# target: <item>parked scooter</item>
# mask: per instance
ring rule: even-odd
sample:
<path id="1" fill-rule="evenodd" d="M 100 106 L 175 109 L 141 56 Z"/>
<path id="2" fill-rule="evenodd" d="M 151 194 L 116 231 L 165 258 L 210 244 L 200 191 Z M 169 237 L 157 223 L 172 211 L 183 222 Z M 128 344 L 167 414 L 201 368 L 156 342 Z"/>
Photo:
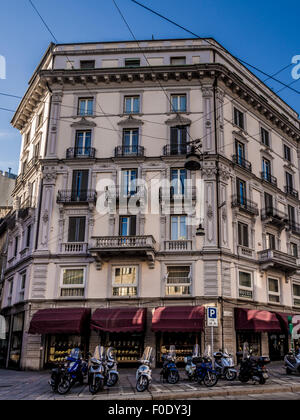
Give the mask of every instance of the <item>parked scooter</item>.
<path id="1" fill-rule="evenodd" d="M 193 348 L 193 354 L 184 358 L 184 361 L 186 365 L 185 368 L 185 372 L 187 376 L 190 381 L 196 381 L 196 374 L 195 376 L 196 370 L 196 364 L 192 361 L 200 358 L 200 348 L 198 344 L 195 344 Z"/>
<path id="2" fill-rule="evenodd" d="M 294 352 L 290 351 L 284 358 L 285 367 L 287 375 L 289 375 L 293 373 L 298 374 L 300 374 L 300 351 L 296 353 L 297 352 Z"/>
<path id="3" fill-rule="evenodd" d="M 49 385 L 50 385 L 53 392 L 57 392 L 58 391 L 58 387 L 60 383 L 61 382 L 65 372 L 65 369 L 64 364 L 59 364 L 59 365 L 51 370 L 51 377 L 49 381 Z"/>
<path id="4" fill-rule="evenodd" d="M 69 356 L 67 357 L 67 361 L 65 365 L 65 369 L 62 376 L 61 380 L 58 385 L 57 390 L 59 394 L 67 394 L 77 381 L 83 386 L 85 376 L 87 375 L 88 369 L 88 365 L 87 361 L 83 359 L 82 354 L 79 348 L 73 348 Z"/>
<path id="5" fill-rule="evenodd" d="M 237 375 L 237 370 L 235 369 L 234 362 L 232 355 L 228 353 L 226 348 L 224 352 L 220 350 L 219 351 L 214 353 L 214 367 L 216 371 L 219 378 L 225 379 L 229 381 L 233 381 L 236 379 Z"/>
<path id="6" fill-rule="evenodd" d="M 161 377 L 164 381 L 165 380 L 170 384 L 176 384 L 179 380 L 179 374 L 178 370 L 176 366 L 176 355 L 175 346 L 171 345 L 167 354 L 162 356 L 163 363 L 163 367 L 161 373 Z"/>
<path id="7" fill-rule="evenodd" d="M 152 373 L 151 366 L 153 355 L 153 348 L 149 346 L 145 348 L 144 352 L 140 361 L 141 364 L 138 369 L 136 375 L 136 388 L 138 392 L 142 392 L 146 391 L 149 387 L 152 381 Z"/>
<path id="8" fill-rule="evenodd" d="M 195 370 L 196 379 L 200 385 L 202 382 L 207 387 L 212 387 L 216 385 L 218 381 L 218 376 L 215 370 L 213 369 L 212 360 L 210 356 L 210 351 L 208 347 L 205 352 L 203 357 L 198 358 L 194 358 L 192 362 L 196 364 L 196 372 Z"/>
<path id="9" fill-rule="evenodd" d="M 89 389 L 92 394 L 95 394 L 100 391 L 103 390 L 105 381 L 105 363 L 106 359 L 105 352 L 105 347 L 98 345 L 95 349 L 93 357 L 90 360 L 90 364 L 88 377 Z"/>
<path id="10" fill-rule="evenodd" d="M 251 380 L 255 383 L 264 384 L 269 377 L 268 371 L 265 366 L 267 364 L 271 362 L 268 356 L 253 357 L 252 352 L 248 347 L 248 346 L 245 342 L 243 350 L 243 357 L 240 363 L 240 369 L 238 378 L 243 384 Z"/>
<path id="11" fill-rule="evenodd" d="M 119 379 L 119 374 L 117 370 L 117 362 L 115 356 L 115 352 L 113 348 L 109 347 L 106 352 L 105 365 L 105 384 L 109 387 L 116 385 Z"/>

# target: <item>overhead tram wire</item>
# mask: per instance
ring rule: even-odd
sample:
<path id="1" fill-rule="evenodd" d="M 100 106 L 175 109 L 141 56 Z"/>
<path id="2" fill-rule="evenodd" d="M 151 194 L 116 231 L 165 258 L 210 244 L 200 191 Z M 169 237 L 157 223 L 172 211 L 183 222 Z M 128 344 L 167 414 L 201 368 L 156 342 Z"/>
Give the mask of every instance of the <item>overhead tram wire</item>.
<path id="1" fill-rule="evenodd" d="M 223 47 L 216 45 L 209 40 L 209 39 L 201 37 L 197 34 L 185 27 L 165 16 L 145 5 L 135 0 L 129 0 L 132 2 L 165 20 L 197 38 L 198 39 L 204 40 L 215 48 L 222 51 L 224 53 L 228 53 Z M 300 91 L 297 90 L 292 88 L 287 84 L 278 79 L 264 71 L 242 59 L 230 53 L 231 56 L 241 63 L 250 67 L 251 67 L 262 74 L 291 90 L 300 95 Z"/>

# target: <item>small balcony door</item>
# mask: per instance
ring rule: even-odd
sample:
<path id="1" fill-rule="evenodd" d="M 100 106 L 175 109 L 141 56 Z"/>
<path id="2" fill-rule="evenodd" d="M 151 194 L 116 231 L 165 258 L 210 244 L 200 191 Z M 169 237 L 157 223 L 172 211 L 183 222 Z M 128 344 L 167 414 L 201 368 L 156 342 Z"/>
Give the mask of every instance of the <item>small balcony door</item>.
<path id="1" fill-rule="evenodd" d="M 74 171 L 73 171 L 72 192 L 72 201 L 86 201 L 87 197 L 88 184 L 89 172 L 88 170 L 76 170 Z"/>
<path id="2" fill-rule="evenodd" d="M 262 161 L 262 168 L 263 178 L 269 181 L 270 181 L 271 177 L 271 162 L 267 159 L 263 158 Z"/>
<path id="3" fill-rule="evenodd" d="M 187 152 L 187 143 L 186 145 L 187 139 L 187 126 L 181 126 L 179 127 L 172 127 L 171 130 L 171 155 L 177 155 L 186 154 Z"/>
<path id="4" fill-rule="evenodd" d="M 237 140 L 235 144 L 236 148 L 236 152 L 237 162 L 240 166 L 244 166 L 245 158 L 245 145 L 242 143 L 238 141 Z"/>
<path id="5" fill-rule="evenodd" d="M 76 132 L 75 151 L 75 156 L 87 156 L 90 154 L 91 144 L 91 131 L 78 131 Z"/>
<path id="6" fill-rule="evenodd" d="M 137 169 L 131 169 L 127 170 L 123 170 L 122 173 L 121 178 L 121 182 L 122 194 L 125 196 L 133 195 L 136 194 L 137 190 L 137 184 L 136 186 L 137 180 Z"/>
<path id="7" fill-rule="evenodd" d="M 120 221 L 119 232 L 120 236 L 135 236 L 136 234 L 136 216 L 122 216 L 120 217 Z"/>
<path id="8" fill-rule="evenodd" d="M 237 180 L 237 197 L 240 205 L 246 205 L 246 182 L 242 180 L 238 179 Z"/>
<path id="9" fill-rule="evenodd" d="M 185 190 L 185 184 L 187 177 L 187 171 L 184 169 L 172 169 L 171 172 L 171 184 L 172 192 L 176 195 L 183 195 Z"/>
<path id="10" fill-rule="evenodd" d="M 171 240 L 177 241 L 180 240 L 187 240 L 187 231 L 186 216 L 172 216 L 171 219 Z"/>
<path id="11" fill-rule="evenodd" d="M 84 242 L 85 240 L 85 232 L 86 218 L 84 217 L 71 217 L 70 216 L 69 221 L 68 242 Z"/>
<path id="12" fill-rule="evenodd" d="M 126 155 L 131 155 L 129 154 L 137 155 L 138 151 L 139 141 L 139 129 L 124 129 L 123 134 L 123 154 Z"/>

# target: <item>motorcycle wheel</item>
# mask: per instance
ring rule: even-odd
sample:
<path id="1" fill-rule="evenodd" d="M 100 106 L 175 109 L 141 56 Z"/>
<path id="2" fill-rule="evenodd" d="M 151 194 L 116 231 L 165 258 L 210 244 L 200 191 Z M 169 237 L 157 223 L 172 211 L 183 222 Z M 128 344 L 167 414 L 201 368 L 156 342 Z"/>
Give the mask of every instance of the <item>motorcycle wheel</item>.
<path id="1" fill-rule="evenodd" d="M 286 373 L 287 375 L 291 375 L 292 373 L 290 369 L 288 368 L 286 368 Z"/>
<path id="2" fill-rule="evenodd" d="M 243 383 L 247 383 L 248 382 L 250 378 L 247 376 L 239 375 L 239 378 L 238 376 L 239 381 Z"/>
<path id="3" fill-rule="evenodd" d="M 174 384 L 178 383 L 179 379 L 179 373 L 177 372 L 170 372 L 167 378 L 167 382 L 170 384 Z"/>
<path id="4" fill-rule="evenodd" d="M 236 372 L 230 372 L 228 369 L 225 374 L 225 377 L 227 381 L 232 381 L 236 380 L 237 374 Z"/>
<path id="5" fill-rule="evenodd" d="M 266 379 L 262 377 L 260 377 L 259 384 L 264 385 L 266 383 Z"/>
<path id="6" fill-rule="evenodd" d="M 218 381 L 218 377 L 215 373 L 211 372 L 207 372 L 207 373 L 204 378 L 203 381 L 206 387 L 212 387 L 216 385 Z"/>
<path id="7" fill-rule="evenodd" d="M 60 395 L 64 395 L 68 393 L 70 391 L 71 387 L 71 383 L 69 379 L 63 379 L 59 384 L 57 390 Z"/>
<path id="8" fill-rule="evenodd" d="M 147 377 L 145 376 L 140 376 L 137 381 L 136 388 L 138 392 L 143 392 L 147 390 L 149 385 L 149 381 Z"/>
<path id="9" fill-rule="evenodd" d="M 107 382 L 107 386 L 110 387 L 111 387 L 117 384 L 119 378 L 117 374 L 113 373 L 110 376 L 110 378 Z"/>
<path id="10" fill-rule="evenodd" d="M 96 378 L 95 380 L 95 384 L 90 383 L 89 385 L 89 389 L 90 393 L 94 395 L 100 391 L 100 390 L 102 391 L 104 387 L 104 380 L 100 378 Z"/>

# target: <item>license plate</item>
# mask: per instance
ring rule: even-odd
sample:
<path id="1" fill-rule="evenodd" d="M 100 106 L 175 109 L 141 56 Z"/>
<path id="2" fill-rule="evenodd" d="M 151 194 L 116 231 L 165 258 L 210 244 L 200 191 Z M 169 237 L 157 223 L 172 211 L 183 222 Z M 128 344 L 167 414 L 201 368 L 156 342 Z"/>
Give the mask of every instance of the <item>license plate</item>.
<path id="1" fill-rule="evenodd" d="M 263 373 L 263 377 L 264 379 L 268 379 L 269 377 L 270 376 L 266 373 Z"/>

